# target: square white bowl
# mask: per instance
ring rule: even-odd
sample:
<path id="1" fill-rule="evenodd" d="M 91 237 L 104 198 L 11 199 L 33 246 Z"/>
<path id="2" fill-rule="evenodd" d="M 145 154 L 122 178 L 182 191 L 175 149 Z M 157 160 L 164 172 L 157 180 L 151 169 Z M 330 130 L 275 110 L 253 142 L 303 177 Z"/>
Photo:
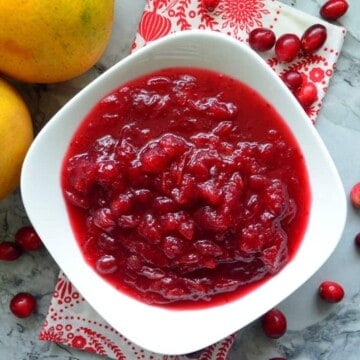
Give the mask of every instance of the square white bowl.
<path id="1" fill-rule="evenodd" d="M 154 352 L 166 354 L 182 354 L 197 351 L 225 337 L 250 323 L 291 294 L 315 273 L 333 252 L 342 234 L 346 216 L 346 199 L 343 187 L 336 169 L 321 139 L 302 108 L 279 78 L 261 58 L 247 46 L 227 36 L 215 32 L 192 30 L 171 35 L 150 44 L 125 58 L 95 80 L 69 101 L 48 123 L 37 136 L 28 152 L 22 169 L 21 188 L 24 205 L 30 220 L 54 259 L 88 302 L 109 324 L 130 340 L 142 347 Z M 72 230 L 61 189 L 60 177 L 63 158 L 74 132 L 87 114 L 98 101 L 123 83 L 158 69 L 179 66 L 200 67 L 222 72 L 249 85 L 270 102 L 277 110 L 294 134 L 304 155 L 308 171 L 312 196 L 309 222 L 299 250 L 293 260 L 275 276 L 253 291 L 237 300 L 224 305 L 195 310 L 171 310 L 145 304 L 135 300 L 117 290 L 99 276 L 84 260 Z"/>

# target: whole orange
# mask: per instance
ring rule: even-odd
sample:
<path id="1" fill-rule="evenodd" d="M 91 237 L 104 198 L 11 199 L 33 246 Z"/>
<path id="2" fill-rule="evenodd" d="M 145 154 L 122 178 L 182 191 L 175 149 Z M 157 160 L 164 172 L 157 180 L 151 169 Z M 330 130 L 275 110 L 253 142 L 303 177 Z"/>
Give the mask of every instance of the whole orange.
<path id="1" fill-rule="evenodd" d="M 27 106 L 23 99 L 20 95 L 9 83 L 0 78 L 0 142 L 1 146 L 0 157 L 0 201 L 14 191 L 19 184 L 20 180 L 21 167 L 27 151 L 31 144 L 33 139 L 33 126 L 30 114 Z"/>
<path id="2" fill-rule="evenodd" d="M 104 52 L 111 34 L 114 12 L 114 0 L 63 0 L 59 1 L 49 0 L 0 0 L 0 72 L 21 81 L 36 83 L 50 83 L 68 80 L 82 74 L 94 65 Z"/>

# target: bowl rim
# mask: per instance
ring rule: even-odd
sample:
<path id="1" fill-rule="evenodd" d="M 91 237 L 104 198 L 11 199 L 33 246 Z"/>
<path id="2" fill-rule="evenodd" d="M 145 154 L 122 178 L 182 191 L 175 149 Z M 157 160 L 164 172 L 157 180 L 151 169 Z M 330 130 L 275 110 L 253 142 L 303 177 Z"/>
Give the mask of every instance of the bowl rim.
<path id="1" fill-rule="evenodd" d="M 323 142 L 304 111 L 279 78 L 260 56 L 247 46 L 227 35 L 207 30 L 188 30 L 168 35 L 155 41 L 127 56 L 94 80 L 71 99 L 55 114 L 37 135 L 24 160 L 21 177 L 21 193 L 25 209 L 31 222 L 42 238 L 51 255 L 70 280 L 93 308 L 112 326 L 130 340 L 142 347 L 156 353 L 176 355 L 197 351 L 237 331 L 286 298 L 312 276 L 324 263 L 334 250 L 344 229 L 346 214 L 346 203 L 344 190 L 335 166 Z M 337 206 L 337 218 L 334 217 L 328 245 L 316 258 L 316 263 L 311 263 L 306 267 L 298 263 L 303 243 L 294 258 L 282 271 L 245 297 L 222 306 L 193 310 L 172 310 L 148 305 L 114 292 L 114 288 L 98 276 L 94 272 L 87 264 L 74 265 L 57 242 L 57 231 L 48 228 L 57 223 L 57 219 L 52 218 L 50 201 L 61 196 L 59 168 L 52 164 L 52 158 L 59 159 L 59 150 L 62 159 L 68 143 L 58 145 L 53 142 L 62 137 L 69 138 L 93 105 L 112 90 L 128 80 L 140 75 L 132 64 L 136 64 L 149 72 L 149 61 L 159 69 L 162 59 L 159 54 L 163 54 L 168 47 L 173 47 L 173 52 L 164 62 L 179 56 L 184 61 L 213 44 L 246 57 L 267 79 L 271 79 L 271 87 L 285 97 L 285 102 L 294 112 L 294 116 L 300 123 L 292 123 L 292 130 L 297 140 L 300 136 L 307 141 L 300 131 L 304 131 L 313 143 L 308 142 L 315 154 L 321 152 L 321 159 L 325 161 L 327 176 L 331 175 L 331 179 L 327 179 L 338 193 L 334 198 L 328 199 L 326 190 L 317 201 L 331 201 Z M 50 184 L 53 194 L 46 193 L 51 199 L 39 207 L 36 199 L 46 190 L 47 180 Z M 118 301 L 126 307 L 113 314 L 111 305 L 113 301 L 106 300 L 106 296 Z M 58 169 L 55 174 L 44 169 L 40 164 L 45 159 L 48 166 Z M 134 314 L 141 314 L 144 318 L 141 324 L 132 324 Z M 66 212 L 62 204 L 56 211 L 57 216 L 68 218 Z M 295 283 L 287 284 L 287 288 L 282 290 L 284 279 L 292 279 Z M 76 120 L 71 123 L 66 117 L 76 113 Z M 249 310 L 239 315 L 242 305 Z M 62 235 L 71 236 L 71 232 L 68 228 Z M 313 235 L 321 236 L 323 231 L 315 231 Z M 53 146 L 49 147 L 47 137 L 51 138 Z M 219 318 L 223 324 L 214 326 Z M 269 296 L 275 288 L 278 292 Z M 266 298 L 268 302 L 264 304 L 262 298 Z M 118 82 L 119 73 L 123 80 Z M 311 226 L 316 226 L 310 218 Z M 99 285 L 103 293 L 99 294 Z M 293 272 L 301 268 L 301 272 Z M 311 179 L 311 189 L 314 184 Z M 76 259 L 80 258 L 77 252 Z"/>

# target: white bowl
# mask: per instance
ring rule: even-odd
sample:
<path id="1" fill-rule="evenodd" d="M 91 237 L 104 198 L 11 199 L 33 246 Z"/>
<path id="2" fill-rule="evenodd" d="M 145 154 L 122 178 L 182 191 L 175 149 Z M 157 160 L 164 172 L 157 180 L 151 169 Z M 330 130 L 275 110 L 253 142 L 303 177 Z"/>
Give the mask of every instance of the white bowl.
<path id="1" fill-rule="evenodd" d="M 279 78 L 261 58 L 247 46 L 227 36 L 214 32 L 193 30 L 171 35 L 150 44 L 122 60 L 86 87 L 61 109 L 36 137 L 26 157 L 22 170 L 21 187 L 23 200 L 28 216 L 54 259 L 88 302 L 108 323 L 130 340 L 142 347 L 154 352 L 166 354 L 182 354 L 197 351 L 227 336 L 248 324 L 290 295 L 317 271 L 334 250 L 342 234 L 346 215 L 346 197 L 337 171 L 321 139 L 303 110 Z M 310 219 L 301 245 L 294 259 L 278 274 L 253 291 L 237 300 L 225 305 L 195 310 L 171 310 L 144 304 L 120 292 L 99 277 L 84 260 L 72 231 L 61 190 L 60 177 L 62 161 L 73 133 L 96 102 L 124 82 L 160 68 L 177 66 L 191 66 L 217 70 L 245 82 L 265 97 L 279 112 L 297 138 L 306 160 L 312 194 Z"/>

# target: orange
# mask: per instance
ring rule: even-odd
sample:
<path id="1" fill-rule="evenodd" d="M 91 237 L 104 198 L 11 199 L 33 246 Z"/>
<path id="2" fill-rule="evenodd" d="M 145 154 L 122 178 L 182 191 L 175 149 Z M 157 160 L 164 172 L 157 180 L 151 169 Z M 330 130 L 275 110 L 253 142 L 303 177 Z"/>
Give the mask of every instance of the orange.
<path id="1" fill-rule="evenodd" d="M 82 74 L 94 65 L 104 52 L 110 37 L 112 28 L 114 11 L 114 0 L 63 0 L 59 1 L 49 0 L 0 0 L 0 72 L 20 81 L 36 83 L 50 83 L 68 80 Z"/>
<path id="2" fill-rule="evenodd" d="M 23 99 L 20 95 L 9 83 L 0 78 L 0 142 L 1 146 L 0 157 L 0 200 L 4 199 L 18 187 L 20 180 L 21 167 L 27 151 L 31 144 L 33 139 L 33 126 L 30 114 L 27 106 Z"/>

